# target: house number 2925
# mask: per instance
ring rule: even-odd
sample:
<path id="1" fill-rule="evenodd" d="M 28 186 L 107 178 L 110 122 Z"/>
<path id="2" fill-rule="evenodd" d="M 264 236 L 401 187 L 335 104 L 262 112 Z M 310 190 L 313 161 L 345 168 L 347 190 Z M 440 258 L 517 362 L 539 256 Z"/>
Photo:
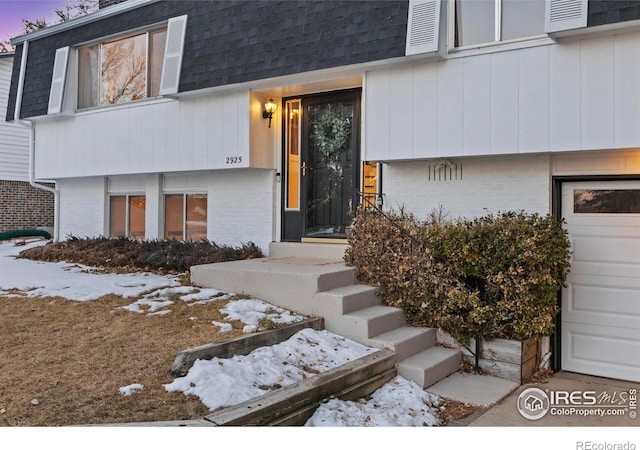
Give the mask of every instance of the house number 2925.
<path id="1" fill-rule="evenodd" d="M 225 158 L 225 163 L 228 164 L 237 164 L 242 163 L 242 156 L 231 156 Z"/>

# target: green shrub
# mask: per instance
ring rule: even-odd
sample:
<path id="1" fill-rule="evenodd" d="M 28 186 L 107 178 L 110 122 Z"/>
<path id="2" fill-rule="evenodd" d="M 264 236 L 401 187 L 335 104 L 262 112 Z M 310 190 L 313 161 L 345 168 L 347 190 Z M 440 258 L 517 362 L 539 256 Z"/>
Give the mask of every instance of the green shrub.
<path id="1" fill-rule="evenodd" d="M 439 220 L 419 221 L 410 213 L 390 211 L 382 215 L 376 210 L 362 208 L 358 212 L 351 230 L 345 261 L 357 268 L 361 282 L 378 286 L 386 304 L 402 308 L 411 323 L 442 328 L 464 344 L 471 338 L 490 338 L 522 339 L 546 335 L 552 332 L 557 309 L 557 292 L 565 284 L 569 266 L 569 242 L 565 231 L 555 217 L 519 212 L 509 212 L 486 216 L 471 220 L 443 221 Z"/>

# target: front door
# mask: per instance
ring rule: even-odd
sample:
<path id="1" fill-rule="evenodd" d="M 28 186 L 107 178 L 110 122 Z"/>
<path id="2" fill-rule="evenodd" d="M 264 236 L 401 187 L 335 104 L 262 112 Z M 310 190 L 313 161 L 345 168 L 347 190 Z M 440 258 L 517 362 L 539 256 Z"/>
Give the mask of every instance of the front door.
<path id="1" fill-rule="evenodd" d="M 285 113 L 287 118 L 285 128 L 285 177 L 283 227 L 283 240 L 288 241 L 335 239 L 344 239 L 350 227 L 353 213 L 358 201 L 357 193 L 359 184 L 359 110 L 360 90 L 311 96 L 285 101 Z"/>

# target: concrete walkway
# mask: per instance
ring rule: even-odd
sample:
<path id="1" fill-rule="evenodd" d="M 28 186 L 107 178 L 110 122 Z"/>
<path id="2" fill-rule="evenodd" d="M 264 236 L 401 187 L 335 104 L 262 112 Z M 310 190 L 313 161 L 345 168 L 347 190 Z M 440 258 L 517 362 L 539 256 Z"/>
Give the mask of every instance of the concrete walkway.
<path id="1" fill-rule="evenodd" d="M 636 383 L 583 375 L 565 372 L 557 372 L 545 383 L 528 384 L 520 386 L 486 412 L 468 424 L 470 426 L 491 426 L 563 427 L 572 426 L 579 427 L 610 426 L 633 427 L 640 426 L 640 420 L 637 416 L 640 405 L 633 411 L 627 408 L 624 415 L 578 415 L 578 410 L 586 412 L 601 409 L 606 414 L 615 407 L 601 405 L 620 405 L 629 406 L 629 396 L 632 390 L 640 391 L 640 384 Z M 518 399 L 521 393 L 530 388 L 537 388 L 548 394 L 559 391 L 573 393 L 591 392 L 597 398 L 598 408 L 594 407 L 576 408 L 572 411 L 561 409 L 569 414 L 560 415 L 552 413 L 553 404 L 544 416 L 536 420 L 531 420 L 522 416 L 518 410 Z M 587 397 L 585 403 L 590 402 Z"/>

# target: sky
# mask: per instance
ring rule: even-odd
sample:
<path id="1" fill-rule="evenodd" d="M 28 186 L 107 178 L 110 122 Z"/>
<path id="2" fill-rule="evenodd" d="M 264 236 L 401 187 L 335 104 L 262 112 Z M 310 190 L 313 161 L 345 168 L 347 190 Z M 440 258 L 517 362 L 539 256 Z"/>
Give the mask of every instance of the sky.
<path id="1" fill-rule="evenodd" d="M 627 433 L 621 435 L 615 428 L 586 429 L 550 428 L 541 433 L 539 427 L 506 428 L 478 427 L 438 427 L 437 408 L 441 407 L 441 399 L 398 375 L 367 398 L 354 402 L 332 399 L 320 406 L 304 427 L 255 428 L 239 433 L 236 427 L 38 427 L 0 427 L 0 442 L 20 442 L 30 448 L 50 447 L 52 443 L 63 444 L 66 450 L 129 448 L 135 446 L 144 448 L 197 450 L 201 448 L 237 446 L 279 450 L 293 446 L 311 450 L 331 450 L 352 447 L 354 441 L 370 450 L 395 448 L 399 442 L 406 446 L 418 445 L 428 450 L 435 448 L 467 448 L 496 450 L 518 448 L 522 450 L 545 448 L 564 449 L 605 448 L 592 446 L 580 446 L 580 442 L 600 443 L 634 435 Z M 197 361 L 184 377 L 177 377 L 163 388 L 196 396 L 210 409 L 233 405 L 263 394 L 255 385 L 274 384 L 289 385 L 314 374 L 304 370 L 324 372 L 377 350 L 329 332 L 307 329 L 276 345 L 257 349 L 248 355 L 229 358 Z M 25 296 L 60 296 L 77 301 L 91 301 L 108 293 L 115 293 L 132 300 L 125 308 L 133 314 L 151 315 L 171 314 L 172 301 L 168 297 L 178 292 L 180 300 L 190 304 L 215 302 L 233 295 L 216 289 L 181 286 L 176 276 L 161 276 L 147 273 L 125 274 L 99 274 L 90 267 L 66 263 L 39 262 L 14 258 L 19 252 L 31 246 L 42 245 L 44 241 L 19 246 L 0 240 L 0 296 L 13 298 L 18 301 Z M 248 327 L 254 326 L 265 316 L 276 322 L 291 323 L 304 319 L 294 313 L 253 298 L 230 301 L 222 310 L 226 320 L 210 324 L 222 330 L 229 329 L 227 321 L 240 320 Z M 132 378 L 129 383 L 119 388 L 119 394 L 134 396 L 146 387 Z"/>
<path id="2" fill-rule="evenodd" d="M 33 21 L 43 18 L 52 24 L 58 21 L 54 10 L 62 8 L 72 0 L 0 0 L 0 41 L 4 41 L 16 36 L 23 34 L 24 29 L 22 23 L 23 18 Z"/>

